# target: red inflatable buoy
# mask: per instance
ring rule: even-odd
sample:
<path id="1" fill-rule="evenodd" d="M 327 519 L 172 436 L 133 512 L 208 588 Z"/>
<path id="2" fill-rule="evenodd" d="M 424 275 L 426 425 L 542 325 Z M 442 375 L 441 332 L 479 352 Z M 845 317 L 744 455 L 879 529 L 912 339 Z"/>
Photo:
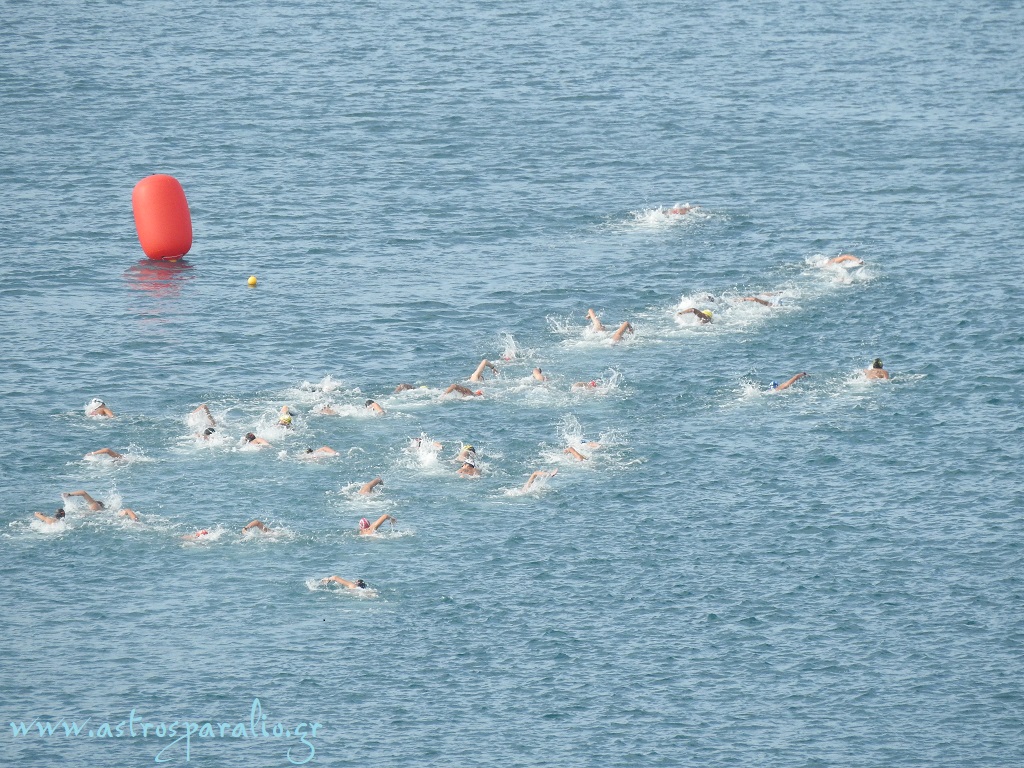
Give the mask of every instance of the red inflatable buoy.
<path id="1" fill-rule="evenodd" d="M 192 225 L 187 201 L 181 184 L 171 175 L 158 174 L 144 178 L 133 187 L 132 206 L 139 239 L 143 250 L 150 259 L 174 261 L 181 258 L 190 250 L 192 243 Z"/>

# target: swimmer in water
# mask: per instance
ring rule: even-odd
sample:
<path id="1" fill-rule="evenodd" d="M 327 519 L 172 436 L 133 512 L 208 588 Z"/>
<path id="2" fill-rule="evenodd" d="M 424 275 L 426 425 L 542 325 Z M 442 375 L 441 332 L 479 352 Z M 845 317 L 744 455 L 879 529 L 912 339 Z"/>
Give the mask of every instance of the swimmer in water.
<path id="1" fill-rule="evenodd" d="M 563 453 L 567 454 L 572 456 L 579 461 L 585 461 L 589 458 L 581 453 L 574 447 L 571 446 L 564 449 Z"/>
<path id="2" fill-rule="evenodd" d="M 115 418 L 115 414 L 106 405 L 103 401 L 95 397 L 89 404 L 86 409 L 86 415 L 89 417 Z"/>
<path id="3" fill-rule="evenodd" d="M 438 451 L 443 449 L 443 444 L 439 442 L 426 439 L 424 435 L 419 437 L 410 439 L 410 446 L 415 450 L 420 450 L 426 447 Z"/>
<path id="4" fill-rule="evenodd" d="M 314 449 L 307 447 L 301 457 L 308 459 L 316 459 L 329 457 L 339 455 L 337 451 L 326 445 L 314 450 Z"/>
<path id="5" fill-rule="evenodd" d="M 371 399 L 367 399 L 364 404 L 364 407 L 372 411 L 377 415 L 383 415 L 385 412 L 383 408 L 375 401 Z"/>
<path id="6" fill-rule="evenodd" d="M 114 460 L 124 459 L 125 456 L 109 448 L 102 448 L 86 454 L 85 457 L 94 456 L 106 456 Z"/>
<path id="7" fill-rule="evenodd" d="M 464 397 L 476 397 L 483 396 L 483 390 L 478 390 L 474 391 L 462 385 L 453 382 L 444 392 L 442 396 L 454 393 L 458 394 Z"/>
<path id="8" fill-rule="evenodd" d="M 827 260 L 826 264 L 834 265 L 845 264 L 849 263 L 854 266 L 861 266 L 864 264 L 863 260 L 851 254 L 841 254 L 841 255 Z"/>
<path id="9" fill-rule="evenodd" d="M 415 389 L 413 385 L 406 383 L 402 383 L 395 387 L 394 393 L 396 394 Z"/>
<path id="10" fill-rule="evenodd" d="M 258 529 L 262 532 L 269 532 L 271 528 L 258 519 L 254 519 L 243 527 L 240 531 L 244 534 L 254 529 Z"/>
<path id="11" fill-rule="evenodd" d="M 604 332 L 606 329 L 592 308 L 589 308 L 586 316 L 591 322 L 591 327 L 594 332 Z"/>
<path id="12" fill-rule="evenodd" d="M 292 428 L 293 415 L 291 409 L 286 405 L 281 407 L 278 423 L 278 425 L 288 429 Z"/>
<path id="13" fill-rule="evenodd" d="M 78 491 L 62 493 L 62 498 L 80 497 L 84 499 L 90 511 L 99 511 L 105 509 L 106 505 L 101 501 L 96 500 L 83 490 L 78 490 Z"/>
<path id="14" fill-rule="evenodd" d="M 65 510 L 62 508 L 57 508 L 54 516 L 49 516 L 39 512 L 35 512 L 33 513 L 35 517 L 44 523 L 51 525 L 58 523 L 65 518 Z"/>
<path id="15" fill-rule="evenodd" d="M 243 437 L 244 444 L 259 447 L 271 447 L 271 444 L 263 438 L 257 437 L 254 433 L 250 432 Z"/>
<path id="16" fill-rule="evenodd" d="M 190 415 L 200 417 L 205 422 L 208 427 L 215 427 L 216 423 L 206 403 L 203 403 L 192 411 Z"/>
<path id="17" fill-rule="evenodd" d="M 391 521 L 392 525 L 398 521 L 392 516 L 388 514 L 384 514 L 371 524 L 367 518 L 361 518 L 358 525 L 358 530 L 360 535 L 374 535 L 385 521 Z"/>
<path id="18" fill-rule="evenodd" d="M 876 358 L 873 362 L 871 367 L 863 371 L 865 378 L 877 380 L 890 380 L 890 373 L 884 369 L 881 358 Z"/>
<path id="19" fill-rule="evenodd" d="M 675 316 L 679 317 L 688 314 L 692 314 L 697 317 L 701 324 L 708 324 L 712 323 L 713 313 L 711 310 L 700 310 L 691 307 L 677 312 Z"/>
<path id="20" fill-rule="evenodd" d="M 476 466 L 476 460 L 475 455 L 468 455 L 463 461 L 462 466 L 457 470 L 457 474 L 464 477 L 476 477 L 481 475 L 480 471 Z"/>
<path id="21" fill-rule="evenodd" d="M 133 522 L 137 522 L 139 518 L 137 514 L 131 509 L 127 508 L 122 508 L 118 513 L 119 516 L 127 517 Z"/>
<path id="22" fill-rule="evenodd" d="M 612 344 L 619 343 L 626 334 L 634 334 L 634 329 L 630 322 L 627 321 L 622 323 L 612 336 Z"/>
<path id="23" fill-rule="evenodd" d="M 767 300 L 757 297 L 751 296 L 749 297 L 743 297 L 737 300 L 748 302 L 755 302 L 763 306 L 770 307 L 775 305 L 771 302 Z"/>
<path id="24" fill-rule="evenodd" d="M 475 460 L 476 454 L 474 446 L 470 444 L 467 444 L 462 447 L 459 453 L 456 457 L 455 461 L 459 462 L 463 462 L 470 458 Z"/>
<path id="25" fill-rule="evenodd" d="M 379 486 L 383 487 L 383 482 L 382 478 L 378 477 L 366 483 L 359 489 L 358 493 L 362 495 L 369 495 Z"/>
<path id="26" fill-rule="evenodd" d="M 197 540 L 210 534 L 210 531 L 207 529 L 200 529 L 193 533 L 181 536 L 181 540 Z"/>
<path id="27" fill-rule="evenodd" d="M 348 589 L 354 590 L 359 589 L 369 589 L 368 585 L 363 579 L 358 579 L 354 582 L 343 579 L 337 575 L 333 575 L 320 580 L 320 584 L 327 585 L 330 583 L 336 583 Z"/>
<path id="28" fill-rule="evenodd" d="M 196 435 L 199 439 L 205 440 L 209 440 L 212 435 L 215 434 L 216 430 L 214 427 L 207 427 L 203 432 Z"/>
<path id="29" fill-rule="evenodd" d="M 809 374 L 805 372 L 800 372 L 784 382 L 780 384 L 779 382 L 775 381 L 771 382 L 768 388 L 772 391 L 778 392 L 786 389 L 792 386 L 796 382 L 801 379 L 808 376 Z"/>
<path id="30" fill-rule="evenodd" d="M 555 476 L 558 471 L 557 469 L 552 471 L 538 470 L 532 473 L 522 488 L 523 492 L 529 490 L 535 483 L 538 479 L 545 478 L 549 478 Z"/>
<path id="31" fill-rule="evenodd" d="M 323 404 L 318 406 L 314 410 L 314 412 L 321 415 L 329 415 L 333 416 L 339 414 L 333 408 L 330 404 Z"/>
<path id="32" fill-rule="evenodd" d="M 677 203 L 672 208 L 666 211 L 666 214 L 675 215 L 684 215 L 688 213 L 696 207 L 688 204 L 684 205 Z"/>
<path id="33" fill-rule="evenodd" d="M 498 370 L 488 359 L 483 359 L 474 372 L 469 378 L 470 381 L 475 382 L 482 382 L 484 379 L 484 372 L 487 367 L 496 375 L 498 374 Z"/>
<path id="34" fill-rule="evenodd" d="M 542 372 L 541 368 L 538 367 L 533 369 L 532 375 L 534 379 L 538 381 L 543 382 L 547 381 L 547 377 Z"/>
<path id="35" fill-rule="evenodd" d="M 600 385 L 596 380 L 592 380 L 588 382 L 576 382 L 571 385 L 571 389 L 595 389 Z"/>

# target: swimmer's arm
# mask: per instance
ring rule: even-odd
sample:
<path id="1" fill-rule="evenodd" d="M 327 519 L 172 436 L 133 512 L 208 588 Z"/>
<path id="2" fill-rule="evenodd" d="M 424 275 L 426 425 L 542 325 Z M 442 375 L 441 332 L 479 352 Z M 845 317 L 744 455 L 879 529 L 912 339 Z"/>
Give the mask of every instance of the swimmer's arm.
<path id="1" fill-rule="evenodd" d="M 780 391 L 786 389 L 791 386 L 797 381 L 809 375 L 805 372 L 802 372 L 795 375 L 786 381 L 779 385 L 776 389 L 776 391 Z"/>
<path id="2" fill-rule="evenodd" d="M 388 514 L 384 514 L 373 523 L 371 525 L 368 530 L 372 533 L 377 531 L 380 526 L 386 521 L 389 520 L 393 522 L 391 523 L 397 522 L 392 516 Z"/>
<path id="3" fill-rule="evenodd" d="M 203 403 L 191 413 L 194 414 L 204 416 L 210 426 L 216 426 L 216 423 L 206 403 Z"/>
<path id="4" fill-rule="evenodd" d="M 108 456 L 113 459 L 120 459 L 124 456 L 110 448 L 102 448 L 95 451 L 86 454 L 86 456 L 98 455 L 104 455 Z"/>
<path id="5" fill-rule="evenodd" d="M 359 493 L 365 495 L 369 494 L 379 485 L 383 484 L 382 478 L 378 477 L 366 483 L 360 488 Z"/>
<path id="6" fill-rule="evenodd" d="M 630 322 L 626 321 L 615 332 L 612 337 L 612 342 L 618 342 L 627 333 L 633 333 L 634 331 L 633 327 Z"/>
<path id="7" fill-rule="evenodd" d="M 565 449 L 564 453 L 571 455 L 578 460 L 587 460 L 588 457 L 585 456 L 573 447 L 570 446 Z"/>
<path id="8" fill-rule="evenodd" d="M 122 516 L 128 517 L 131 521 L 136 522 L 138 521 L 138 515 L 132 510 L 128 508 L 124 508 L 120 510 L 119 515 Z"/>
<path id="9" fill-rule="evenodd" d="M 41 521 L 45 523 L 51 524 L 56 522 L 55 518 L 48 516 L 40 512 L 34 512 L 33 515 Z"/>
<path id="10" fill-rule="evenodd" d="M 268 526 L 261 521 L 257 519 L 252 521 L 242 528 L 242 533 L 247 532 L 253 528 L 257 528 L 265 532 L 270 530 Z"/>
<path id="11" fill-rule="evenodd" d="M 742 301 L 750 301 L 755 302 L 764 306 L 771 306 L 770 302 L 760 298 L 756 297 L 745 297 L 740 299 Z"/>
<path id="12" fill-rule="evenodd" d="M 321 580 L 321 584 L 337 583 L 347 588 L 354 589 L 358 586 L 353 582 L 343 579 L 339 576 L 333 575 L 334 576 L 327 577 Z"/>
<path id="13" fill-rule="evenodd" d="M 478 382 L 483 381 L 483 372 L 485 368 L 490 368 L 496 375 L 498 372 L 497 368 L 487 359 L 483 359 L 474 372 L 470 377 L 470 381 Z"/>

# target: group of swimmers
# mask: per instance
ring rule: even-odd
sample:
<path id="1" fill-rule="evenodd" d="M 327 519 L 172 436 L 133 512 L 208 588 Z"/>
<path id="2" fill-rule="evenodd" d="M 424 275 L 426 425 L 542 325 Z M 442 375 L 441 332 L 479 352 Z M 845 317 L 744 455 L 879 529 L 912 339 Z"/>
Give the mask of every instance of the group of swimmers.
<path id="1" fill-rule="evenodd" d="M 471 445 L 463 445 L 454 460 L 459 466 L 455 473 L 463 478 L 481 476 L 475 448 Z M 210 440 L 217 432 L 218 424 L 205 402 L 192 411 L 190 416 L 199 421 L 203 430 L 195 435 L 199 440 Z M 365 518 L 360 519 L 357 530 L 359 535 L 375 535 L 385 522 L 398 523 L 391 514 L 383 514 L 374 523 Z M 62 499 L 81 498 L 91 513 L 107 510 L 105 503 L 95 499 L 82 489 L 62 494 Z M 500 373 L 494 362 L 485 357 L 467 379 L 472 384 L 483 384 L 487 370 L 496 376 Z M 456 382 L 446 388 L 441 396 L 482 397 L 484 392 Z M 94 399 L 86 408 L 86 415 L 93 418 L 115 418 L 115 414 L 102 400 Z M 598 449 L 600 442 L 584 441 L 579 444 L 566 447 L 563 453 L 578 461 L 586 461 L 590 458 L 579 449 Z M 677 317 L 692 315 L 702 324 L 711 324 L 715 318 L 713 310 L 687 307 L 676 312 Z M 333 575 L 319 580 L 320 585 L 337 584 L 352 590 L 369 589 L 363 579 L 352 581 Z M 522 488 L 523 492 L 530 491 L 540 481 L 557 475 L 558 470 L 539 469 L 531 473 Z M 877 357 L 863 373 L 867 379 L 886 380 L 891 376 Z M 337 451 L 326 445 L 316 449 L 306 448 L 301 457 L 313 459 L 328 458 L 339 455 Z M 617 344 L 635 331 L 630 321 L 623 321 L 610 335 L 611 344 Z M 785 381 L 771 381 L 769 390 L 782 392 L 809 375 L 800 371 Z M 271 446 L 271 442 L 248 431 L 242 438 L 242 445 L 256 449 Z M 287 404 L 280 409 L 277 424 L 284 429 L 292 429 L 295 413 Z M 62 506 L 51 516 L 35 511 L 34 516 L 44 524 L 55 525 L 67 516 Z M 368 495 L 382 490 L 384 483 L 380 476 L 359 486 L 358 495 Z M 585 315 L 594 333 L 609 333 L 594 309 L 590 308 Z M 863 261 L 852 254 L 842 254 L 827 261 L 831 265 L 863 265 Z M 110 448 L 102 448 L 88 453 L 86 457 L 108 458 L 116 461 L 127 457 Z M 243 535 L 255 530 L 267 533 L 272 529 L 261 520 L 253 519 L 240 530 Z M 412 447 L 418 450 L 424 447 L 436 451 L 443 448 L 437 441 L 424 446 L 425 437 L 412 439 Z M 385 409 L 373 399 L 367 399 L 363 406 L 375 415 L 385 415 Z M 181 538 L 194 541 L 210 535 L 209 529 L 200 529 Z M 778 303 L 755 296 L 746 296 L 738 300 L 755 302 L 765 306 L 773 306 Z M 116 513 L 134 522 L 140 519 L 131 508 L 120 508 Z M 329 404 L 323 404 L 314 411 L 321 415 L 339 415 Z M 540 367 L 532 369 L 532 379 L 546 383 L 548 379 Z M 571 389 L 598 387 L 596 380 L 585 382 L 573 382 Z M 395 394 L 417 389 L 411 383 L 401 383 L 394 388 Z M 677 205 L 668 214 L 683 215 L 693 208 Z"/>

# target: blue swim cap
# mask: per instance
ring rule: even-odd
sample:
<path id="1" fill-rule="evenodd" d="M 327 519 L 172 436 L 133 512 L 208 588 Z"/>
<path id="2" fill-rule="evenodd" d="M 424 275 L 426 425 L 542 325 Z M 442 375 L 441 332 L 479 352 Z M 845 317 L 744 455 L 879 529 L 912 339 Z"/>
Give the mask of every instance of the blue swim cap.
<path id="1" fill-rule="evenodd" d="M 769 389 L 777 389 L 779 385 L 779 381 L 772 381 L 769 385 Z"/>

